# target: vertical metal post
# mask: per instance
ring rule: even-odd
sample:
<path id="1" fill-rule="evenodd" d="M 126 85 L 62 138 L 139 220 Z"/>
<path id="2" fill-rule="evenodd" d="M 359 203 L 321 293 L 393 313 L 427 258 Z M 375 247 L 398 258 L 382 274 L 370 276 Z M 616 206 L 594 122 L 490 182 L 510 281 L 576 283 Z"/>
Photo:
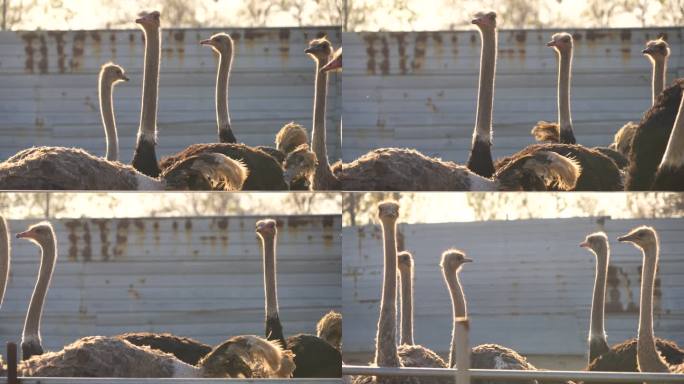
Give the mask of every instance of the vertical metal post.
<path id="1" fill-rule="evenodd" d="M 7 384 L 18 384 L 17 371 L 17 347 L 16 343 L 12 342 L 8 342 L 6 346 L 7 348 Z"/>
<path id="2" fill-rule="evenodd" d="M 3 31 L 7 30 L 6 19 L 7 19 L 7 15 L 8 1 L 10 0 L 3 0 L 2 17 L 2 29 Z"/>
<path id="3" fill-rule="evenodd" d="M 458 317 L 455 322 L 455 333 L 456 355 L 456 372 L 455 379 L 456 384 L 470 384 L 470 375 L 469 371 L 470 367 L 470 357 L 469 334 L 469 321 L 467 317 Z"/>

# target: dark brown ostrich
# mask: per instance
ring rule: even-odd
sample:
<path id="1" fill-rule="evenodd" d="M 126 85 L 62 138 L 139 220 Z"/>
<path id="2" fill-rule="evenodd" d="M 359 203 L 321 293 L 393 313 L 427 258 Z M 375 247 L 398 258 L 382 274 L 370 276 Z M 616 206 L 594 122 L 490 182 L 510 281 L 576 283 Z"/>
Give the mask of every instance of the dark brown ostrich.
<path id="1" fill-rule="evenodd" d="M 655 103 L 646 111 L 635 132 L 629 159 L 630 165 L 627 170 L 626 189 L 630 191 L 642 191 L 651 189 L 658 167 L 662 161 L 667 145 L 671 135 L 682 99 L 682 88 L 684 84 L 684 79 L 677 79 L 674 84 L 667 88 L 657 96 Z"/>
<path id="2" fill-rule="evenodd" d="M 276 221 L 272 219 L 266 219 L 256 222 L 256 231 L 261 241 L 264 266 L 264 279 L 266 318 L 266 339 L 276 341 L 294 353 L 294 360 L 296 367 L 293 374 L 294 378 L 340 378 L 342 374 L 341 370 L 342 362 L 340 352 L 327 342 L 316 336 L 305 334 L 298 334 L 285 339 L 279 316 L 277 299 L 276 266 L 276 246 L 277 228 Z"/>
<path id="3" fill-rule="evenodd" d="M 141 111 L 141 115 L 136 146 L 131 164 L 135 169 L 150 177 L 158 177 L 161 171 L 158 164 L 155 150 L 157 138 L 157 121 L 158 91 L 161 45 L 160 13 L 156 11 L 148 13 L 143 13 L 135 22 L 143 29 L 145 45 Z"/>
<path id="4" fill-rule="evenodd" d="M 217 33 L 210 38 L 200 41 L 200 44 L 210 46 L 214 52 L 218 54 L 218 63 L 215 96 L 219 142 L 224 143 L 237 143 L 236 139 L 231 128 L 231 124 L 228 105 L 228 88 L 233 59 L 234 45 L 232 38 L 227 33 Z"/>
<path id="5" fill-rule="evenodd" d="M 191 365 L 195 365 L 212 350 L 212 347 L 191 338 L 181 337 L 167 333 L 136 332 L 132 332 L 116 336 L 129 342 L 134 345 L 141 346 L 148 346 L 153 349 L 169 353 L 173 355 L 180 360 Z"/>
<path id="6" fill-rule="evenodd" d="M 653 185 L 651 190 L 684 191 L 684 97 L 682 97 L 677 115 L 664 155 L 656 173 Z M 684 87 L 684 82 L 680 84 Z"/>
<path id="7" fill-rule="evenodd" d="M 313 177 L 313 190 L 340 190 L 341 186 L 340 181 L 332 172 L 327 154 L 326 139 L 326 105 L 328 81 L 328 72 L 321 70 L 324 65 L 327 64 L 332 53 L 332 45 L 328 39 L 324 37 L 317 39 L 311 40 L 304 52 L 315 61 L 315 87 L 313 113 L 313 127 L 311 141 L 311 148 L 315 154 L 317 159 L 317 163 L 316 170 Z"/>

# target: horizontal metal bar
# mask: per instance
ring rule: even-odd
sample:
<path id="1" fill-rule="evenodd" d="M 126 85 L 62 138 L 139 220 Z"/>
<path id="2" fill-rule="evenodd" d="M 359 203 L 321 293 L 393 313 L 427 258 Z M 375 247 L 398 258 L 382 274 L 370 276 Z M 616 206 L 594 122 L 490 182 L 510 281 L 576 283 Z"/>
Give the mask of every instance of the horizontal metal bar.
<path id="1" fill-rule="evenodd" d="M 666 383 L 684 383 L 684 374 L 660 373 L 579 371 L 550 371 L 546 370 L 534 371 L 512 370 L 476 369 L 469 369 L 471 379 L 505 379 L 519 381 L 534 379 L 547 380 L 567 380 L 601 382 L 645 382 L 643 381 Z M 344 365 L 342 369 L 343 375 L 386 376 L 455 377 L 457 370 L 444 368 L 384 367 L 379 367 Z"/>
<path id="2" fill-rule="evenodd" d="M 292 383 L 292 379 L 250 379 L 208 378 L 103 378 L 77 377 L 73 378 L 57 377 L 19 377 L 21 384 L 110 384 L 154 384 L 158 383 L 181 384 L 194 384 L 227 382 L 234 383 L 257 383 L 280 384 L 287 384 Z M 296 379 L 298 383 L 325 384 L 340 384 L 340 379 L 306 379 Z M 5 377 L 0 377 L 0 384 L 7 384 L 7 378 Z"/>

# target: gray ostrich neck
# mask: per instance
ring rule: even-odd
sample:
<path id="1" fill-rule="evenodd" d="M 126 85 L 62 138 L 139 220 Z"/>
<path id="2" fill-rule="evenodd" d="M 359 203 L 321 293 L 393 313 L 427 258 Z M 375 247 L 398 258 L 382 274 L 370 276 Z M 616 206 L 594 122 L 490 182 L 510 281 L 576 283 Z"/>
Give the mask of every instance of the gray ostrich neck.
<path id="1" fill-rule="evenodd" d="M 0 307 L 3 302 L 9 275 L 10 267 L 10 245 L 9 232 L 6 220 L 2 217 L 0 217 Z"/>
<path id="2" fill-rule="evenodd" d="M 400 345 L 407 344 L 412 345 L 414 344 L 413 333 L 413 327 L 412 323 L 413 317 L 413 306 L 412 301 L 413 297 L 412 284 L 412 269 L 409 267 L 404 267 L 399 269 L 400 273 L 401 289 L 401 324 Z"/>
<path id="3" fill-rule="evenodd" d="M 491 140 L 492 119 L 494 90 L 494 79 L 496 67 L 497 53 L 497 38 L 496 29 L 482 28 L 480 30 L 482 42 L 481 53 L 479 83 L 477 110 L 476 118 L 474 139 L 489 144 Z"/>
<path id="4" fill-rule="evenodd" d="M 650 245 L 643 248 L 644 255 L 643 260 L 640 305 L 639 324 L 637 344 L 637 361 L 640 371 L 647 372 L 669 372 L 668 367 L 662 360 L 656 349 L 655 338 L 653 328 L 653 293 L 657 263 L 658 245 Z"/>
<path id="5" fill-rule="evenodd" d="M 116 126 L 113 105 L 113 92 L 114 84 L 109 80 L 105 80 L 104 75 L 100 83 L 99 96 L 99 100 L 101 115 L 106 137 L 106 159 L 112 161 L 117 161 L 119 156 L 118 136 Z"/>
<path id="6" fill-rule="evenodd" d="M 266 315 L 271 318 L 278 317 L 277 285 L 276 281 L 276 277 L 275 236 L 267 236 L 262 237 L 262 242 L 264 250 L 264 281 L 266 305 Z"/>
<path id="7" fill-rule="evenodd" d="M 458 320 L 467 317 L 467 305 L 458 274 L 458 269 L 456 270 L 448 271 L 444 270 L 444 277 L 447 283 L 449 290 L 452 303 L 452 314 L 453 318 L 452 339 L 450 351 L 449 366 L 454 367 L 457 359 L 458 343 L 456 332 Z"/>
<path id="8" fill-rule="evenodd" d="M 653 59 L 652 86 L 652 104 L 654 104 L 657 97 L 663 90 L 665 86 L 666 81 L 666 77 L 667 57 L 659 57 Z"/>
<path id="9" fill-rule="evenodd" d="M 396 244 L 396 219 L 382 219 L 384 246 L 384 268 L 382 297 L 380 305 L 380 313 L 376 341 L 376 351 L 375 362 L 377 366 L 395 367 L 399 367 L 399 358 L 397 353 L 396 340 L 396 293 L 397 267 Z"/>
<path id="10" fill-rule="evenodd" d="M 661 162 L 661 167 L 667 166 L 674 167 L 684 164 L 684 96 L 680 102 L 678 111 L 673 128 L 670 135 L 666 149 Z"/>
<path id="11" fill-rule="evenodd" d="M 573 53 L 573 49 L 569 48 L 566 52 L 559 51 L 559 63 L 558 86 L 558 114 L 560 131 L 573 131 L 570 103 L 570 87 Z"/>
<path id="12" fill-rule="evenodd" d="M 142 98 L 141 117 L 139 133 L 139 140 L 143 140 L 152 143 L 156 143 L 157 121 L 158 93 L 159 70 L 160 66 L 161 34 L 159 28 L 154 28 L 150 30 L 144 29 L 145 40 L 144 69 L 142 93 Z"/>
<path id="13" fill-rule="evenodd" d="M 592 303 L 591 312 L 591 318 L 589 335 L 590 339 L 602 339 L 607 345 L 604 322 L 605 294 L 607 278 L 607 274 L 609 259 L 607 248 L 603 248 L 596 251 L 596 272 Z"/>
<path id="14" fill-rule="evenodd" d="M 219 137 L 223 137 L 229 133 L 232 135 L 228 103 L 228 88 L 232 62 L 232 54 L 219 53 L 219 63 L 217 72 L 216 93 L 215 97 L 217 116 L 217 120 Z"/>
<path id="15" fill-rule="evenodd" d="M 36 341 L 40 343 L 40 327 L 43 307 L 56 261 L 57 255 L 57 248 L 54 238 L 46 244 L 41 244 L 41 260 L 38 277 L 31 299 L 23 330 L 22 342 L 32 341 Z"/>
<path id="16" fill-rule="evenodd" d="M 326 107 L 327 91 L 328 73 L 320 71 L 322 64 L 316 59 L 315 92 L 314 101 L 312 140 L 312 149 L 318 159 L 314 176 L 314 184 L 315 188 L 322 180 L 330 180 L 333 176 L 330 167 L 327 155 L 326 138 Z"/>

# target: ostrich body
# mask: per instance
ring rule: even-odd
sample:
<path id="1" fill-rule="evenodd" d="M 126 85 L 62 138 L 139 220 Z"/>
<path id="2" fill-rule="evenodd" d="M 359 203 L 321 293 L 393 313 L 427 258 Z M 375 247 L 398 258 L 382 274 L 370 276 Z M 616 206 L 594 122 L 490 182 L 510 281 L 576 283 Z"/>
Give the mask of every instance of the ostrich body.
<path id="1" fill-rule="evenodd" d="M 443 253 L 440 265 L 445 283 L 449 291 L 452 303 L 453 324 L 452 333 L 452 339 L 450 351 L 449 367 L 455 367 L 459 358 L 457 352 L 464 349 L 458 345 L 458 338 L 457 331 L 460 319 L 467 318 L 467 304 L 460 280 L 459 274 L 464 263 L 473 261 L 461 251 L 451 248 Z M 470 356 L 470 368 L 489 369 L 537 370 L 525 358 L 512 349 L 496 344 L 482 344 L 471 349 Z M 475 383 L 500 383 L 500 381 L 490 380 L 476 380 Z M 536 383 L 535 380 L 528 383 Z"/>
<path id="2" fill-rule="evenodd" d="M 630 165 L 627 170 L 626 189 L 630 191 L 637 191 L 648 190 L 652 187 L 658 167 L 662 160 L 676 120 L 682 97 L 682 88 L 684 84 L 684 79 L 677 79 L 674 84 L 668 87 L 656 97 L 655 103 L 645 113 L 634 134 L 630 156 Z"/>
<path id="3" fill-rule="evenodd" d="M 653 324 L 653 300 L 654 286 L 659 256 L 659 242 L 657 232 L 651 227 L 642 226 L 634 229 L 629 233 L 617 238 L 621 242 L 630 242 L 643 251 L 641 289 L 639 312 L 639 324 L 637 342 L 637 367 L 640 372 L 661 372 L 684 373 L 684 364 L 680 363 L 675 365 L 669 364 L 658 352 L 656 339 L 654 335 Z"/>
<path id="4" fill-rule="evenodd" d="M 41 251 L 41 260 L 36 284 L 34 288 L 23 328 L 21 347 L 23 360 L 26 360 L 35 355 L 42 355 L 44 351 L 42 346 L 40 330 L 41 321 L 44 304 L 58 255 L 56 237 L 52 225 L 48 222 L 41 222 L 30 227 L 25 231 L 17 234 L 16 238 L 21 238 L 29 240 L 38 245 Z"/>
<path id="5" fill-rule="evenodd" d="M 279 317 L 277 298 L 276 265 L 276 243 L 277 231 L 275 219 L 266 219 L 256 222 L 256 231 L 261 241 L 263 255 L 266 320 L 266 338 L 277 342 L 294 353 L 294 362 L 296 367 L 292 375 L 297 378 L 305 377 L 334 378 L 341 377 L 341 353 L 327 342 L 315 336 L 307 334 L 298 334 L 285 339 Z"/>
<path id="6" fill-rule="evenodd" d="M 330 311 L 321 318 L 317 324 L 316 329 L 317 333 L 317 337 L 326 341 L 341 352 L 342 340 L 342 315 L 335 311 Z"/>
<path id="7" fill-rule="evenodd" d="M 505 158 L 499 159 L 496 164 L 498 172 L 504 167 L 509 166 L 511 161 L 515 161 L 521 156 L 533 156 L 538 153 L 554 153 L 566 158 L 573 159 L 578 163 L 582 170 L 574 187 L 570 190 L 583 191 L 618 191 L 623 189 L 622 176 L 620 170 L 613 160 L 603 154 L 598 150 L 584 147 L 580 145 L 572 144 L 546 143 L 548 144 L 534 144 L 527 147 L 515 154 Z M 529 184 L 523 184 L 521 189 L 526 190 L 530 189 Z"/>
<path id="8" fill-rule="evenodd" d="M 465 167 L 451 162 L 428 157 L 412 149 L 383 148 L 374 150 L 351 163 L 342 165 L 339 175 L 345 190 L 371 191 L 376 190 L 399 191 L 472 191 L 521 190 L 546 190 L 549 185 L 556 183 L 563 189 L 573 189 L 582 171 L 580 166 L 572 160 L 552 152 L 540 151 L 518 157 L 504 166 L 500 166 L 491 179 L 479 176 Z"/>
<path id="9" fill-rule="evenodd" d="M 682 97 L 677 115 L 664 155 L 656 173 L 652 189 L 655 190 L 684 191 L 684 97 Z M 684 82 L 679 84 L 684 86 Z"/>
<path id="10" fill-rule="evenodd" d="M 147 346 L 153 349 L 172 354 L 178 359 L 190 365 L 195 365 L 212 350 L 212 347 L 190 338 L 181 337 L 167 333 L 135 332 L 118 335 L 117 337 L 127 341 L 134 345 L 141 346 Z"/>
<path id="11" fill-rule="evenodd" d="M 383 367 L 393 367 L 414 366 L 431 366 L 430 360 L 422 361 L 404 360 L 398 351 L 396 340 L 397 326 L 396 328 L 397 312 L 396 300 L 397 296 L 397 271 L 396 224 L 399 213 L 399 204 L 392 201 L 386 201 L 378 204 L 378 216 L 382 225 L 384 262 L 383 283 L 376 339 L 374 366 Z M 390 377 L 358 376 L 353 379 L 354 384 L 369 383 L 415 383 L 434 382 L 434 379 L 405 377 Z M 441 367 L 447 367 L 443 361 Z"/>
<path id="12" fill-rule="evenodd" d="M 274 377 L 286 378 L 291 376 L 294 366 L 291 352 L 282 350 L 276 343 L 269 342 L 256 336 L 236 336 L 217 346 L 195 366 L 184 363 L 172 355 L 151 348 L 136 346 L 118 337 L 91 336 L 79 339 L 58 352 L 51 352 L 20 362 L 18 369 L 21 376 L 52 377 L 98 377 L 177 378 Z"/>
<path id="13" fill-rule="evenodd" d="M 610 348 L 608 344 L 605 329 L 604 319 L 605 303 L 605 294 L 610 253 L 608 238 L 604 232 L 598 232 L 585 237 L 587 238 L 579 246 L 589 249 L 594 254 L 596 261 L 596 271 L 593 294 L 589 335 L 588 344 L 589 342 L 589 364 L 599 356 L 609 352 Z"/>
<path id="14" fill-rule="evenodd" d="M 142 94 L 141 115 L 136 146 L 131 165 L 137 170 L 150 177 L 158 177 L 161 172 L 157 159 L 155 150 L 157 138 L 157 121 L 158 91 L 161 45 L 160 12 L 154 11 L 149 13 L 145 13 L 135 21 L 143 31 L 145 44 Z"/>
<path id="15" fill-rule="evenodd" d="M 332 50 L 332 44 L 325 37 L 310 41 L 305 53 L 315 61 L 315 87 L 313 113 L 313 127 L 311 141 L 311 149 L 315 153 L 317 160 L 316 169 L 313 176 L 313 190 L 341 190 L 340 180 L 333 173 L 328 160 L 326 142 L 326 105 L 328 81 L 328 72 L 320 70 L 328 63 Z"/>

